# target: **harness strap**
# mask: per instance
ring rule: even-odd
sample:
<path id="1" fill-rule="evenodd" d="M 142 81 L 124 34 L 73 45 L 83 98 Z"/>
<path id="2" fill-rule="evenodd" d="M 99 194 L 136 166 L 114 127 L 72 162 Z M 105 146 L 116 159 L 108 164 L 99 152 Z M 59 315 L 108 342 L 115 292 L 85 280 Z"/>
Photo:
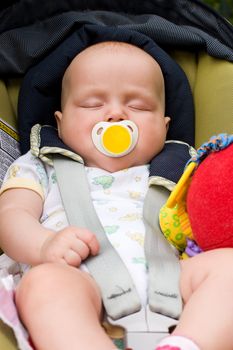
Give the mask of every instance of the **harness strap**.
<path id="1" fill-rule="evenodd" d="M 70 225 L 86 228 L 95 233 L 100 244 L 100 251 L 97 256 L 86 259 L 85 263 L 99 286 L 102 294 L 103 303 L 108 315 L 113 319 L 117 319 L 140 310 L 141 306 L 140 300 L 138 294 L 131 277 L 126 267 L 118 254 L 112 246 L 106 235 L 94 208 L 91 198 L 84 165 L 61 155 L 55 153 L 53 160 L 61 196 L 68 220 Z"/>
<path id="2" fill-rule="evenodd" d="M 161 208 L 165 203 L 170 193 L 167 189 L 161 186 L 154 185 L 149 187 L 144 204 L 144 221 L 146 230 L 145 243 L 144 242 L 146 259 L 148 264 L 149 272 L 149 283 L 148 290 L 149 306 L 151 311 L 165 315 L 176 319 L 179 318 L 182 308 L 182 300 L 180 295 L 179 286 L 180 267 L 179 260 L 174 250 L 161 232 L 159 222 L 159 212 Z"/>

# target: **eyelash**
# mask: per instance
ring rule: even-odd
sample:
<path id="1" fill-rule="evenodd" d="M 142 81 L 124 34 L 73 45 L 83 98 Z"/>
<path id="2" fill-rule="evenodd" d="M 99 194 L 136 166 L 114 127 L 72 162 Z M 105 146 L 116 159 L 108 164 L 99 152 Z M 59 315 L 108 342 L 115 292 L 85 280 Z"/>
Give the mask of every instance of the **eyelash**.
<path id="1" fill-rule="evenodd" d="M 104 103 L 99 102 L 99 104 L 97 101 L 96 103 L 92 103 L 88 104 L 89 103 L 84 104 L 86 103 L 80 105 L 81 108 L 88 109 L 96 109 L 100 108 L 104 106 Z M 134 105 L 129 104 L 128 106 L 127 104 L 127 107 L 133 110 L 138 111 L 149 111 L 147 112 L 151 111 L 150 107 L 142 106 L 144 105 L 140 106 Z"/>
<path id="2" fill-rule="evenodd" d="M 131 105 L 131 106 L 128 107 L 132 109 L 134 110 L 143 111 L 150 111 L 150 109 L 145 107 L 140 107 Z"/>
<path id="3" fill-rule="evenodd" d="M 92 105 L 81 105 L 80 107 L 88 109 L 89 108 L 90 109 L 99 108 L 103 106 L 103 104 L 94 104 Z"/>

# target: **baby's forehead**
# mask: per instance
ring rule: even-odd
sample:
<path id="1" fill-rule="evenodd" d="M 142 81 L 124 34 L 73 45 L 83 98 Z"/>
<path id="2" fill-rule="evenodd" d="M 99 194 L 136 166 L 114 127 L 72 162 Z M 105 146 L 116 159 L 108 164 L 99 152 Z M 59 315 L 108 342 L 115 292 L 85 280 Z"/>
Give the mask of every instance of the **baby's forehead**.
<path id="1" fill-rule="evenodd" d="M 107 41 L 89 46 L 75 56 L 66 70 L 62 80 L 61 99 L 61 105 L 63 106 L 71 90 L 76 91 L 81 88 L 84 88 L 85 83 L 89 86 L 96 85 L 96 81 L 101 82 L 103 81 L 103 76 L 108 77 L 118 75 L 118 79 L 122 79 L 122 75 L 128 83 L 132 83 L 139 87 L 145 85 L 147 81 L 147 90 L 152 89 L 153 92 L 157 92 L 160 97 L 163 104 L 165 103 L 165 83 L 163 74 L 160 66 L 156 60 L 148 53 L 139 47 L 125 42 Z"/>
<path id="2" fill-rule="evenodd" d="M 146 64 L 146 62 L 150 62 L 152 66 L 157 67 L 157 69 L 161 70 L 160 66 L 156 60 L 148 53 L 139 47 L 126 42 L 112 41 L 105 41 L 89 46 L 75 56 L 66 70 L 65 75 L 69 72 L 82 65 L 86 63 L 87 66 L 87 61 L 91 60 L 95 62 L 100 61 L 104 58 L 109 57 L 111 61 L 111 57 L 114 58 L 118 55 L 124 55 L 129 56 L 125 63 L 131 64 L 129 63 L 136 59 L 141 59 L 141 65 Z"/>

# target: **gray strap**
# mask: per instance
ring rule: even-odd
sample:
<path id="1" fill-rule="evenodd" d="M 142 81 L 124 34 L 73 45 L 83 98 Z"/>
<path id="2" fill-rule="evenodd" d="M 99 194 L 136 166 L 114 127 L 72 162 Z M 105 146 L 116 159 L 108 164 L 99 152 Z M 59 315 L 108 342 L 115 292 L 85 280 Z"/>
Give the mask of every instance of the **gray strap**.
<path id="1" fill-rule="evenodd" d="M 149 281 L 148 292 L 149 304 L 151 311 L 159 313 L 174 318 L 179 318 L 182 308 L 182 300 L 180 295 L 179 286 L 180 267 L 179 260 L 173 248 L 169 244 L 161 232 L 159 224 L 159 210 L 165 203 L 170 192 L 161 186 L 151 186 L 148 191 L 144 204 L 144 216 L 146 229 L 145 246 L 145 253 L 149 268 Z"/>
<path id="2" fill-rule="evenodd" d="M 74 226 L 86 228 L 95 233 L 100 244 L 100 251 L 97 256 L 88 258 L 85 262 L 90 272 L 95 279 L 101 290 L 103 302 L 108 315 L 113 319 L 117 319 L 140 310 L 141 306 L 139 297 L 134 285 L 131 277 L 128 271 L 120 257 L 112 246 L 105 234 L 104 230 L 95 211 L 91 198 L 84 165 L 60 155 L 53 155 L 54 166 L 63 203 L 68 219 L 69 223 Z"/>

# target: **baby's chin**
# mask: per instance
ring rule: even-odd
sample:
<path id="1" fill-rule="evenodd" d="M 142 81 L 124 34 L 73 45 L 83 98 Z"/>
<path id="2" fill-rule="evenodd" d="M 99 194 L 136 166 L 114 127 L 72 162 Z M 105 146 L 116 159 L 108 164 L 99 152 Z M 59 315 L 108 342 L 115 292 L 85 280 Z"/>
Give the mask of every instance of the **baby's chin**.
<path id="1" fill-rule="evenodd" d="M 112 173 L 115 172 L 128 168 L 141 165 L 146 164 L 140 160 L 135 156 L 128 154 L 128 155 L 120 157 L 110 157 L 102 155 L 96 159 L 91 161 L 85 161 L 85 165 L 89 167 L 93 167 L 100 168 L 107 171 Z"/>

